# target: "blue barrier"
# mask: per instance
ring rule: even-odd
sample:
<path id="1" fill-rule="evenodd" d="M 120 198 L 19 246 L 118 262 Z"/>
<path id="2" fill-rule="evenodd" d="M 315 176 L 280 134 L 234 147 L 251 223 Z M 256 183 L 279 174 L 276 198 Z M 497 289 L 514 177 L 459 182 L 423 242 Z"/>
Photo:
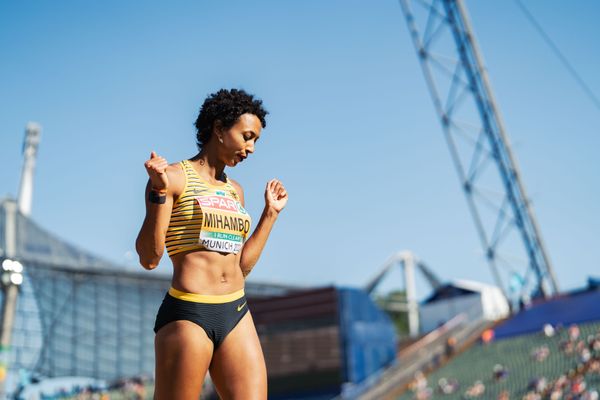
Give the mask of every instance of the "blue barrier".
<path id="1" fill-rule="evenodd" d="M 495 329 L 495 339 L 511 337 L 542 330 L 543 326 L 548 323 L 554 326 L 561 324 L 566 325 L 576 323 L 582 323 L 596 321 L 600 320 L 600 290 L 565 295 L 565 296 L 549 300 L 543 303 L 533 305 L 529 308 L 522 311 L 518 314 Z"/>

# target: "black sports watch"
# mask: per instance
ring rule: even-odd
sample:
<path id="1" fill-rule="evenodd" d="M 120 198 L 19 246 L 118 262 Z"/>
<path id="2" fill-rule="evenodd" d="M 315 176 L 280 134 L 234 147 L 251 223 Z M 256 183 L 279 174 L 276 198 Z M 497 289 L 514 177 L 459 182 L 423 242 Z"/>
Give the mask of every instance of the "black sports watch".
<path id="1" fill-rule="evenodd" d="M 149 202 L 156 204 L 165 204 L 166 200 L 166 195 L 161 195 L 155 191 L 151 190 L 149 193 L 148 198 Z"/>

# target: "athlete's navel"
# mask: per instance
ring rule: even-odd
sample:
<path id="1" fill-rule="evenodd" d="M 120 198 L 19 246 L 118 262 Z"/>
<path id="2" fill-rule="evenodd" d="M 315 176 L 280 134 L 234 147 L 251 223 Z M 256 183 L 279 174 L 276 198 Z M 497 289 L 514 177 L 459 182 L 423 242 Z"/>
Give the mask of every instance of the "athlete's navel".
<path id="1" fill-rule="evenodd" d="M 227 279 L 224 273 L 222 276 L 221 274 L 221 281 L 222 283 L 226 283 L 227 281 Z"/>

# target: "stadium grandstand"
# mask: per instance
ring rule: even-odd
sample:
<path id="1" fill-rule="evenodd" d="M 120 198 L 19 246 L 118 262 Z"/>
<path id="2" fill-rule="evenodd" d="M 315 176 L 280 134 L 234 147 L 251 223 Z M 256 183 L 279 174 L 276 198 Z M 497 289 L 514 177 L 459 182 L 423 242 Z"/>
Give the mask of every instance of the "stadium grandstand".
<path id="1" fill-rule="evenodd" d="M 473 347 L 451 360 L 445 365 L 429 375 L 418 371 L 410 382 L 404 395 L 396 398 L 400 400 L 441 398 L 448 399 L 480 398 L 485 399 L 597 399 L 600 388 L 600 322 L 553 327 L 549 323 L 544 330 L 488 343 L 478 342 Z"/>
<path id="2" fill-rule="evenodd" d="M 483 318 L 468 318 L 468 313 L 460 313 L 442 325 L 405 346 L 400 347 L 394 364 L 380 372 L 375 378 L 358 389 L 353 398 L 364 400 L 387 399 L 409 400 L 442 399 L 584 399 L 597 399 L 600 388 L 600 307 L 600 292 L 596 279 L 590 279 L 586 287 L 549 300 L 540 300 L 508 318 L 496 321 Z"/>

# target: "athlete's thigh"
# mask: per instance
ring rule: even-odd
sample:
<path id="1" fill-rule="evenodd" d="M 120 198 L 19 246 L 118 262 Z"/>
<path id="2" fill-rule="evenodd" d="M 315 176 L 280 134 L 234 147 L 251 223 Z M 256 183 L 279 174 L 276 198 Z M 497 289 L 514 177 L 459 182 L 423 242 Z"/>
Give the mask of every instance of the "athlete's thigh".
<path id="1" fill-rule="evenodd" d="M 155 338 L 155 356 L 156 360 L 154 400 L 198 400 L 202 386 L 213 352 L 213 345 L 203 329 L 192 322 L 183 320 L 169 323 L 158 331 Z"/>
<path id="2" fill-rule="evenodd" d="M 216 389 L 223 400 L 265 400 L 267 396 L 267 375 L 263 353 L 250 312 L 249 311 L 226 337 L 219 347 L 215 350 L 210 368 L 210 374 Z"/>

